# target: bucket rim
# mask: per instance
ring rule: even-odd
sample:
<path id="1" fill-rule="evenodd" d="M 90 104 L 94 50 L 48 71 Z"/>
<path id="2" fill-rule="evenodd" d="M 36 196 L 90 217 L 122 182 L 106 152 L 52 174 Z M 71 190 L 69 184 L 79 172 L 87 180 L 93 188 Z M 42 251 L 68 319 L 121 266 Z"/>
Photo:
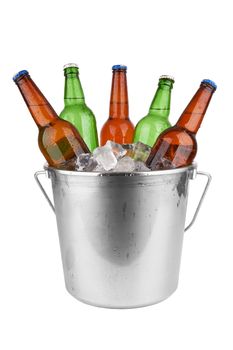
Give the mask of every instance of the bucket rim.
<path id="1" fill-rule="evenodd" d="M 54 172 L 57 174 L 72 176 L 85 177 L 117 177 L 121 176 L 126 177 L 134 177 L 149 176 L 153 176 L 170 175 L 179 173 L 188 172 L 186 171 L 193 172 L 197 167 L 197 162 L 196 164 L 195 162 L 188 166 L 173 169 L 165 170 L 145 171 L 139 172 L 141 171 L 133 172 L 93 172 L 77 171 L 63 170 L 52 167 L 47 164 L 44 165 L 44 169 L 49 172 Z"/>

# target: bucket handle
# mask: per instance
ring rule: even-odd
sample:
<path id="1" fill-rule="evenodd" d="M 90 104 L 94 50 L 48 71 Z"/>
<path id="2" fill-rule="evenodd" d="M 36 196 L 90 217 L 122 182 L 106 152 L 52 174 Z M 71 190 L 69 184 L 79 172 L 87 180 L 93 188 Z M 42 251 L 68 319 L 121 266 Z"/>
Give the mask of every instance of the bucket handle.
<path id="1" fill-rule="evenodd" d="M 54 205 L 50 199 L 41 182 L 39 179 L 39 176 L 42 175 L 46 175 L 47 173 L 47 172 L 43 170 L 41 171 L 37 171 L 34 175 L 34 177 L 37 183 L 46 199 L 53 211 L 55 214 L 55 209 Z"/>
<path id="2" fill-rule="evenodd" d="M 209 173 L 201 171 L 194 171 L 192 177 L 193 180 L 198 175 L 207 177 L 207 181 L 201 196 L 198 204 L 195 211 L 192 219 L 190 223 L 186 226 L 184 230 L 185 232 L 189 229 L 191 228 L 191 227 L 194 223 L 196 219 L 202 204 L 205 196 L 209 187 L 210 183 L 212 179 L 211 175 Z"/>

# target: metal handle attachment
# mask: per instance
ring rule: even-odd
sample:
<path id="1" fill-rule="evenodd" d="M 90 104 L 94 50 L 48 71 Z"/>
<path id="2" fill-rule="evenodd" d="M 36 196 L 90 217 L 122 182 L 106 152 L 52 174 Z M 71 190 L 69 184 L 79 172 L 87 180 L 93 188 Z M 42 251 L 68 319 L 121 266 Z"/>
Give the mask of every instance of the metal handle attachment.
<path id="1" fill-rule="evenodd" d="M 207 177 L 207 181 L 200 199 L 195 211 L 195 212 L 191 221 L 188 226 L 187 225 L 184 231 L 186 232 L 188 229 L 192 228 L 191 227 L 194 223 L 196 219 L 202 204 L 207 191 L 209 186 L 212 179 L 211 175 L 209 173 L 200 171 L 197 171 L 195 175 L 194 173 L 194 176 L 198 175 L 205 176 Z"/>
<path id="2" fill-rule="evenodd" d="M 36 181 L 41 190 L 49 204 L 55 214 L 55 208 L 52 202 L 46 192 L 44 188 L 39 179 L 39 176 L 42 175 L 46 175 L 47 173 L 47 172 L 43 170 L 41 171 L 37 171 L 34 175 Z"/>

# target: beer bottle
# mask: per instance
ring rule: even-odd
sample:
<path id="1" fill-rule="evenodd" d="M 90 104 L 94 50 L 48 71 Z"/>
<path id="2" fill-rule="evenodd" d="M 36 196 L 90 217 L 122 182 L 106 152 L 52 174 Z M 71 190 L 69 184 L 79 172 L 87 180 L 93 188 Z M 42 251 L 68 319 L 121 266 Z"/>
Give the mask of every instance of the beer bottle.
<path id="1" fill-rule="evenodd" d="M 65 83 L 64 96 L 64 102 L 65 106 L 60 115 L 60 118 L 66 120 L 74 125 L 77 129 L 87 145 L 92 152 L 98 145 L 98 140 L 96 124 L 95 116 L 94 115 L 90 108 L 86 105 L 83 91 L 79 77 L 79 67 L 75 64 L 71 63 L 64 66 Z"/>
<path id="2" fill-rule="evenodd" d="M 59 118 L 54 110 L 29 75 L 28 71 L 24 70 L 16 74 L 13 78 L 21 93 L 33 118 L 39 129 L 39 135 L 38 139 L 39 147 L 49 165 L 58 168 L 63 168 L 73 170 L 77 156 L 82 153 L 87 153 L 90 151 L 82 139 L 75 127 L 70 124 L 70 123 Z"/>
<path id="3" fill-rule="evenodd" d="M 128 100 L 127 84 L 127 80 L 126 75 L 127 67 L 123 65 L 114 65 L 112 68 L 113 72 L 111 93 L 110 102 L 110 107 L 109 118 L 103 126 L 101 131 L 100 140 L 101 146 L 105 145 L 108 140 L 121 144 L 127 144 L 132 143 L 133 139 L 134 127 L 132 123 L 129 119 Z"/>
<path id="4" fill-rule="evenodd" d="M 195 157 L 197 151 L 196 134 L 200 126 L 213 94 L 217 87 L 215 83 L 209 79 L 205 79 L 201 83 L 200 87 L 180 117 L 176 125 L 164 131 L 159 137 L 154 145 L 146 163 L 147 166 L 154 170 L 174 168 L 190 165 Z"/>
<path id="5" fill-rule="evenodd" d="M 170 112 L 170 106 L 171 92 L 174 83 L 174 79 L 170 76 L 162 75 L 159 79 L 158 89 L 157 90 L 150 107 L 149 112 L 144 118 L 139 121 L 136 127 L 134 137 L 134 141 L 135 143 L 139 141 L 143 143 L 152 147 L 157 139 L 161 132 L 170 127 L 171 125 L 168 119 Z"/>

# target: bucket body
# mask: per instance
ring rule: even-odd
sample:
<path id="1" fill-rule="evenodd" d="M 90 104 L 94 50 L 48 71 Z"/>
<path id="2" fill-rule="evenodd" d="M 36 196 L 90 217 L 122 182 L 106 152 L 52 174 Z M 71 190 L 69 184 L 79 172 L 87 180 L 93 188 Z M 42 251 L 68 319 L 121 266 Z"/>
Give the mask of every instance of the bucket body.
<path id="1" fill-rule="evenodd" d="M 184 230 L 188 193 L 189 179 L 195 167 L 192 166 L 173 170 L 131 174 L 70 172 L 47 168 L 48 173 L 52 183 L 55 209 L 66 287 L 69 292 L 76 298 L 84 302 L 97 306 L 113 308 L 128 308 L 144 306 L 156 303 L 168 297 L 177 288 Z"/>

